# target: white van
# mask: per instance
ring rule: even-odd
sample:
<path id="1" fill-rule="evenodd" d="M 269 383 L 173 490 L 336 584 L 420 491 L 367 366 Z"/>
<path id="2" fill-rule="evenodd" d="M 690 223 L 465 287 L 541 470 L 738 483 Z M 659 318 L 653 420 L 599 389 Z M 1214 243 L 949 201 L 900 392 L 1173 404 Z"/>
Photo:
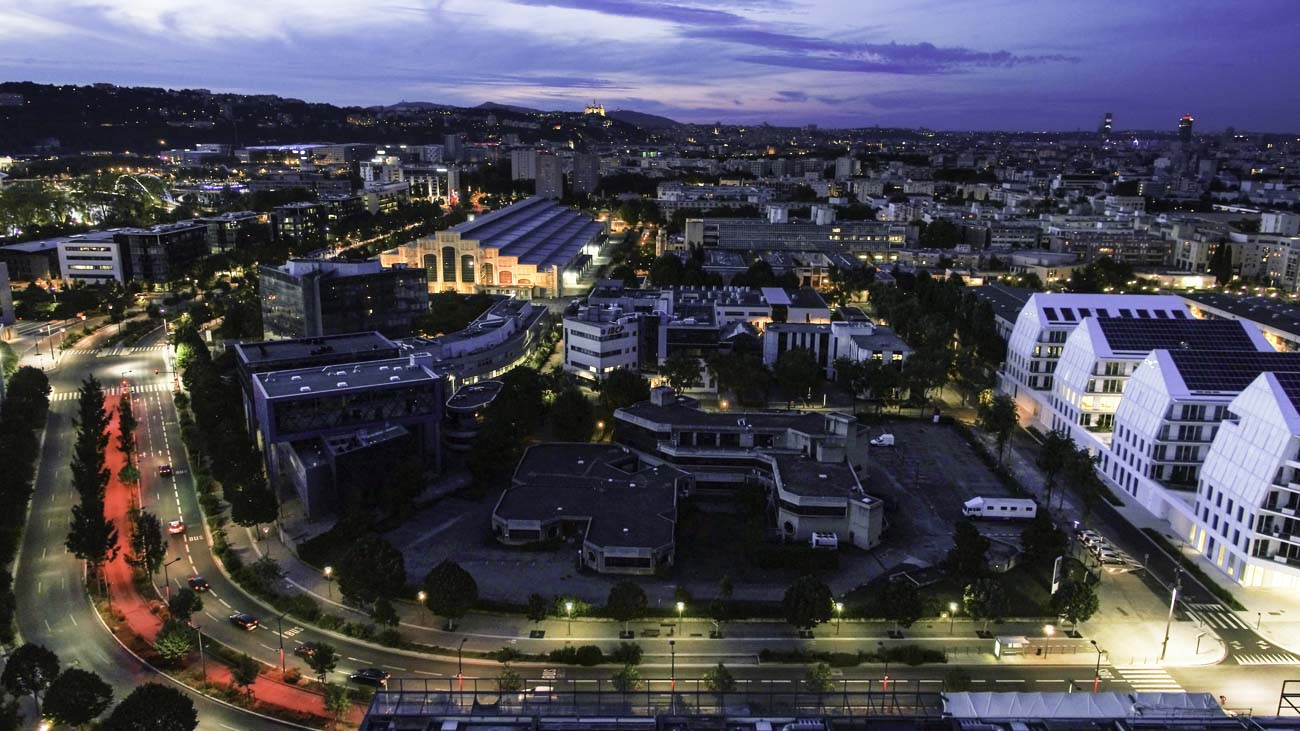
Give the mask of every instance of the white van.
<path id="1" fill-rule="evenodd" d="M 1028 520 L 1036 517 L 1037 507 L 1035 501 L 1027 499 L 975 497 L 965 502 L 962 511 L 964 516 L 976 519 Z"/>

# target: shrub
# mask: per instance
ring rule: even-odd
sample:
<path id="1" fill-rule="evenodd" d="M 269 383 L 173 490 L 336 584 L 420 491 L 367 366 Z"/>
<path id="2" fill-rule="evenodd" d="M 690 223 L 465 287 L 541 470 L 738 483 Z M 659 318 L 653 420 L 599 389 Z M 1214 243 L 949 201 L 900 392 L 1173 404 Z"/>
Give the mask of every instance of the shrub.
<path id="1" fill-rule="evenodd" d="M 642 659 L 643 651 L 641 647 L 638 643 L 630 642 L 621 642 L 610 654 L 609 659 L 613 662 L 625 665 L 638 665 Z"/>
<path id="2" fill-rule="evenodd" d="M 577 664 L 577 648 L 569 645 L 564 647 L 555 649 L 549 652 L 547 657 L 552 662 L 564 664 Z"/>
<path id="3" fill-rule="evenodd" d="M 513 647 L 503 646 L 503 647 L 489 654 L 489 658 L 503 664 L 507 664 L 523 657 L 523 653 Z"/>
<path id="4" fill-rule="evenodd" d="M 577 648 L 575 655 L 576 663 L 583 666 L 592 666 L 600 664 L 604 659 L 602 649 L 596 645 L 584 645 Z"/>
<path id="5" fill-rule="evenodd" d="M 379 632 L 376 638 L 379 643 L 389 647 L 400 647 L 402 643 L 402 635 L 398 630 L 391 628 L 386 628 Z"/>
<path id="6" fill-rule="evenodd" d="M 852 653 L 835 652 L 830 654 L 828 662 L 831 667 L 841 668 L 857 666 L 861 662 L 861 658 L 858 654 Z"/>
<path id="7" fill-rule="evenodd" d="M 296 667 L 291 667 L 286 670 L 283 677 L 283 681 L 288 684 L 294 685 L 300 682 L 302 675 L 300 670 Z"/>

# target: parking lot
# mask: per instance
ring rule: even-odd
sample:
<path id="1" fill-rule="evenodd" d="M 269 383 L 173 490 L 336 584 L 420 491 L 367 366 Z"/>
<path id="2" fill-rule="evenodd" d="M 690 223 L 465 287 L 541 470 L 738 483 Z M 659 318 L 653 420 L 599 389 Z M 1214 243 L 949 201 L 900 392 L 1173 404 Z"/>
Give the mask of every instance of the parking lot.
<path id="1" fill-rule="evenodd" d="M 864 475 L 864 488 L 886 502 L 888 526 L 885 547 L 893 563 L 908 561 L 925 564 L 940 562 L 951 548 L 953 525 L 962 519 L 963 503 L 973 497 L 1013 497 L 1012 493 L 984 463 L 953 426 L 913 421 L 897 421 L 869 427 L 868 438 L 891 432 L 895 437 L 895 447 L 870 447 L 867 471 Z M 978 523 L 983 533 L 996 540 L 1018 544 L 1020 525 L 1014 522 L 983 521 Z"/>

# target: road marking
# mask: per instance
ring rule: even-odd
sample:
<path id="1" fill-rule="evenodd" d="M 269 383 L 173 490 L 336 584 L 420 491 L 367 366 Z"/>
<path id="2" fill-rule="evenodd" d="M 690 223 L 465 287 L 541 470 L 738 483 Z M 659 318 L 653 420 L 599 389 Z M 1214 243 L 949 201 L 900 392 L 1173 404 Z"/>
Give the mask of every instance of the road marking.
<path id="1" fill-rule="evenodd" d="M 1179 683 L 1170 676 L 1165 669 L 1160 667 L 1140 666 L 1117 666 L 1116 668 L 1122 680 L 1138 691 L 1168 691 L 1179 692 L 1183 690 Z"/>
<path id="2" fill-rule="evenodd" d="M 1023 679 L 996 679 L 992 682 L 1001 683 L 1023 683 L 1026 681 Z"/>
<path id="3" fill-rule="evenodd" d="M 229 604 L 223 599 L 218 598 L 219 602 L 227 608 L 232 608 L 230 604 Z"/>
<path id="4" fill-rule="evenodd" d="M 409 672 L 408 668 L 399 667 L 385 664 L 380 666 L 382 667 L 403 672 Z"/>
<path id="5" fill-rule="evenodd" d="M 53 631 L 48 619 L 47 618 L 44 622 L 48 632 L 52 633 Z"/>
<path id="6" fill-rule="evenodd" d="M 78 626 L 78 624 L 73 614 L 69 613 L 69 618 L 74 626 Z"/>
<path id="7" fill-rule="evenodd" d="M 263 643 L 259 643 L 260 646 L 268 650 L 274 652 L 278 652 L 277 648 L 269 646 Z"/>
<path id="8" fill-rule="evenodd" d="M 367 664 L 367 665 L 371 664 L 370 661 L 354 657 L 349 656 L 347 659 L 357 662 Z"/>
<path id="9" fill-rule="evenodd" d="M 445 677 L 440 673 L 430 672 L 426 671 L 418 670 L 413 670 L 414 673 L 417 674 L 435 677 Z"/>

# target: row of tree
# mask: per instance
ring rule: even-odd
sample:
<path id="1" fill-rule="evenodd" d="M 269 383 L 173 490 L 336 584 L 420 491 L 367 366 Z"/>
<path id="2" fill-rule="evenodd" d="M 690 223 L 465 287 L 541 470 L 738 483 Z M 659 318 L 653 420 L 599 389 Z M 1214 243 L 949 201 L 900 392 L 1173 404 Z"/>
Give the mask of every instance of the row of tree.
<path id="1" fill-rule="evenodd" d="M 48 380 L 43 371 L 30 367 L 20 367 L 9 377 L 5 391 L 5 399 L 0 405 L 0 454 L 4 454 L 4 465 L 0 472 L 0 504 L 7 506 L 0 514 L 0 643 L 9 644 L 14 641 L 16 604 L 10 567 L 16 556 L 24 524 L 27 505 L 32 493 L 36 461 L 39 451 L 38 429 L 44 424 L 50 390 Z"/>
<path id="2" fill-rule="evenodd" d="M 109 440 L 108 429 L 111 418 L 105 407 L 105 395 L 101 384 L 91 374 L 82 384 L 79 390 L 76 435 L 73 443 L 71 465 L 72 485 L 78 496 L 78 503 L 72 507 L 72 517 L 65 543 L 69 552 L 86 562 L 88 577 L 92 582 L 99 578 L 102 566 L 115 558 L 118 552 L 118 532 L 113 522 L 106 517 L 105 508 L 106 488 L 111 477 L 105 464 L 106 450 Z"/>
<path id="3" fill-rule="evenodd" d="M 43 646 L 29 643 L 16 648 L 8 657 L 0 677 L 0 685 L 11 696 L 0 709 L 0 726 L 17 729 L 21 723 L 16 702 L 17 697 L 30 696 L 42 717 L 56 724 L 77 727 L 91 723 L 109 709 L 113 700 L 113 689 L 96 673 L 76 667 L 61 668 L 59 656 Z M 155 683 L 146 683 L 139 686 L 120 702 L 97 728 L 103 731 L 191 731 L 198 726 L 197 712 L 192 701 L 183 693 L 173 688 Z"/>

